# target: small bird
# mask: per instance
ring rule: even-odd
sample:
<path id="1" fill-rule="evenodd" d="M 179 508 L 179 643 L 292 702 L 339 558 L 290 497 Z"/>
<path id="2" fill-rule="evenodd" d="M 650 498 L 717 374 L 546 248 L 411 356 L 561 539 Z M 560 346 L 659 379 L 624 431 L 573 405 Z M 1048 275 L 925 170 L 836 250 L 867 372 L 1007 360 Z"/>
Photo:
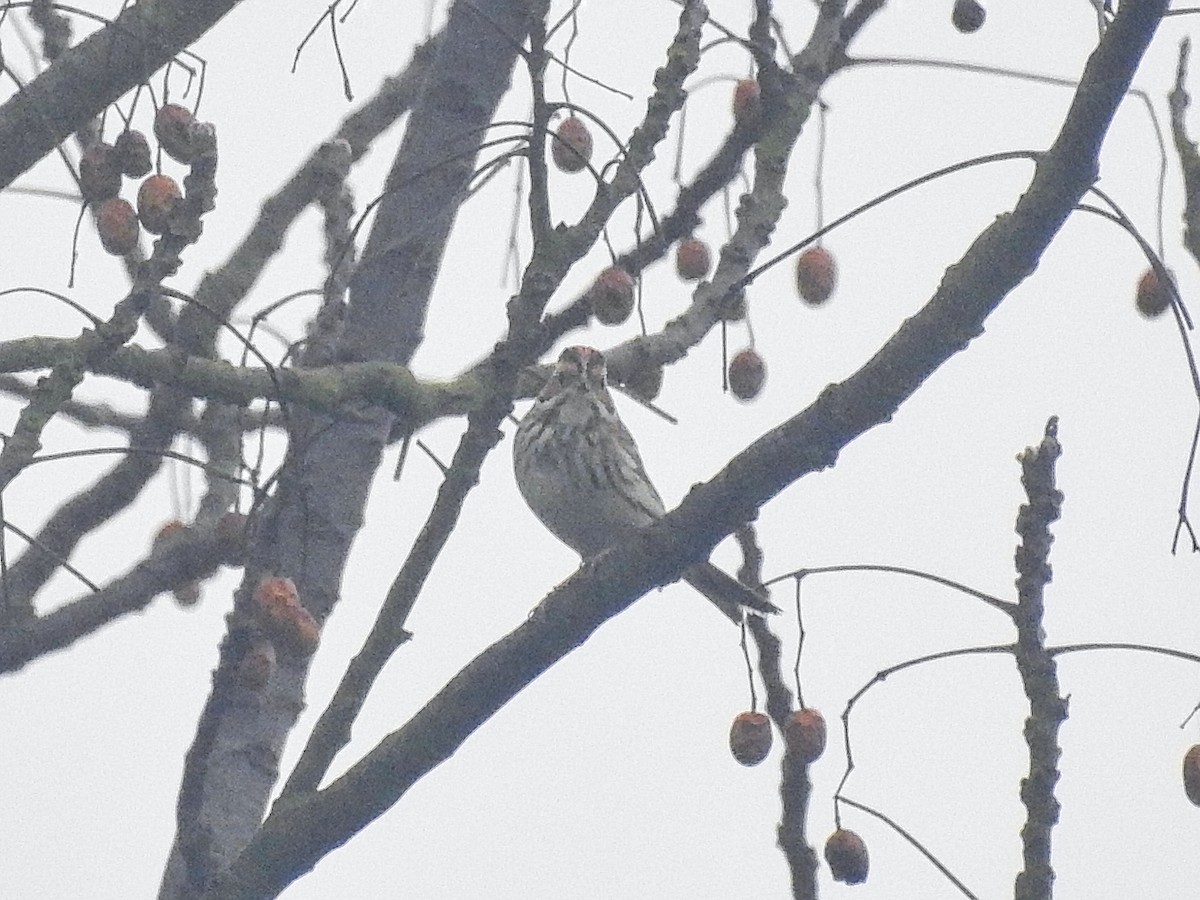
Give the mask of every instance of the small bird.
<path id="1" fill-rule="evenodd" d="M 637 528 L 649 524 L 666 513 L 663 501 L 647 475 L 634 440 L 619 417 L 606 384 L 606 363 L 602 352 L 582 345 L 563 350 L 552 374 L 518 427 L 512 451 L 517 485 L 529 508 L 554 535 L 586 558 L 604 550 Z M 686 569 L 682 578 L 702 593 L 736 624 L 741 622 L 743 606 L 761 612 L 778 612 L 774 605 L 706 560 Z"/>

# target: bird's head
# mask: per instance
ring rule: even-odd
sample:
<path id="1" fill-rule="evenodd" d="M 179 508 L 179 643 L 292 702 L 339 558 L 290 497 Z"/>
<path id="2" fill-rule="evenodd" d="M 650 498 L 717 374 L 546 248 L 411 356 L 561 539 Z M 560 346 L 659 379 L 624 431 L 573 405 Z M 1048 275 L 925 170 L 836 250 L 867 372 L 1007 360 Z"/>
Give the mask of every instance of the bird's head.
<path id="1" fill-rule="evenodd" d="M 563 350 L 550 377 L 539 396 L 544 399 L 575 389 L 607 396 L 606 383 L 606 361 L 602 352 L 588 346 L 572 346 Z"/>

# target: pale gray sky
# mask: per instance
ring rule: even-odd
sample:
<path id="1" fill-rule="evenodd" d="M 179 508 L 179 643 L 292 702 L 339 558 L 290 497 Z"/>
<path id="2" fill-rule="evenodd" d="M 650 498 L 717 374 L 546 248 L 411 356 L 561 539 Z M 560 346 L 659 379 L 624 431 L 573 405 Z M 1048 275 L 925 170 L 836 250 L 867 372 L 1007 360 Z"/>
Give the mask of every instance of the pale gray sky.
<path id="1" fill-rule="evenodd" d="M 1196 407 L 1175 326 L 1139 318 L 1132 289 L 1145 265 L 1134 242 L 1106 221 L 1079 213 L 970 348 L 941 369 L 893 420 L 849 446 L 833 470 L 802 480 L 761 512 L 768 576 L 811 565 L 886 563 L 924 569 L 1011 598 L 1020 450 L 1039 440 L 1047 417 L 1059 415 L 1064 516 L 1056 528 L 1047 625 L 1053 642 L 1132 641 L 1196 649 L 1200 623 L 1194 587 L 1200 559 L 1168 552 Z M 645 597 L 518 697 L 386 815 L 283 894 L 290 900 L 338 897 L 788 897 L 788 875 L 775 843 L 780 747 L 756 770 L 735 765 L 726 748 L 729 721 L 749 703 L 736 633 L 686 586 Z M 0 682 L 0 883 L 10 898 L 147 897 L 156 890 L 171 836 L 181 761 L 206 694 L 236 574 L 225 573 L 190 612 L 168 599 Z M 887 204 L 828 236 L 841 279 L 827 307 L 812 311 L 795 298 L 788 264 L 762 277 L 749 292 L 752 323 L 770 373 L 763 398 L 746 406 L 720 393 L 720 338 L 715 333 L 668 374 L 660 404 L 681 420 L 674 428 L 624 399 L 617 402 L 669 507 L 735 452 L 860 366 L 926 299 L 979 230 L 1014 204 L 1031 175 L 1028 163 L 1005 163 L 958 174 Z M 1060 898 L 1194 895 L 1200 815 L 1181 792 L 1179 762 L 1200 727 L 1177 728 L 1197 699 L 1195 674 L 1185 663 L 1131 653 L 1092 653 L 1059 661 L 1072 716 L 1063 729 L 1062 825 L 1054 833 Z M 910 829 L 982 898 L 1006 896 L 1018 867 L 1024 697 L 1009 659 L 965 659 L 905 671 L 867 694 L 851 721 L 857 767 L 845 791 Z M 218 207 L 173 284 L 187 290 L 234 248 L 261 202 L 348 110 L 327 38 L 318 35 L 289 75 L 294 49 L 325 5 L 263 0 L 241 5 L 195 48 L 210 63 L 200 117 L 216 123 L 221 151 Z M 861 67 L 830 82 L 825 197 L 830 218 L 918 174 L 974 155 L 1048 146 L 1072 94 L 1063 88 L 927 68 Z M 514 490 L 507 441 L 494 455 L 409 624 L 415 634 L 380 678 L 337 771 L 401 723 L 480 650 L 518 624 L 547 590 L 574 570 L 576 557 L 539 526 Z M 809 835 L 818 849 L 833 826 L 831 798 L 845 765 L 838 719 L 847 699 L 879 669 L 925 652 L 1011 640 L 1004 617 L 935 586 L 894 576 L 832 575 L 806 583 L 805 697 L 831 721 L 830 747 L 817 765 Z M 1077 77 L 1097 35 L 1089 3 L 990 4 L 985 28 L 969 37 L 951 28 L 947 3 L 891 2 L 855 47 L 857 54 L 964 60 L 1066 78 Z M 510 286 L 500 281 L 515 172 L 510 168 L 463 208 L 415 368 L 424 377 L 451 375 L 486 352 L 500 331 Z M 311 676 L 308 709 L 287 747 L 285 772 L 369 625 L 437 486 L 437 470 L 415 453 L 399 486 L 383 471 Z M 620 134 L 636 122 L 678 10 L 665 0 L 584 3 L 571 64 L 638 97 L 633 103 L 573 78 L 570 99 L 602 113 Z M 65 289 L 75 208 L 63 202 L 4 194 L 4 284 Z M 1144 105 L 1128 101 L 1117 116 L 1102 158 L 1102 185 L 1153 240 L 1158 147 Z M 367 97 L 422 36 L 423 12 L 366 2 L 339 35 L 358 97 Z M 842 821 L 868 840 L 872 874 L 857 898 L 960 896 L 881 823 L 848 809 Z M 81 549 L 77 565 L 98 579 L 125 565 L 173 510 L 165 476 L 145 500 Z M 90 458 L 35 468 L 8 488 L 5 515 L 33 529 L 58 497 L 86 483 L 106 463 Z M 308 214 L 255 293 L 255 307 L 319 282 L 319 220 Z M 683 172 L 693 172 L 730 125 L 731 80 L 699 89 L 689 105 Z M 796 149 L 777 247 L 799 240 L 813 228 L 814 127 Z M 1187 16 L 1166 21 L 1134 83 L 1150 95 L 1163 128 L 1179 39 L 1196 25 Z M 74 297 L 101 314 L 122 291 L 121 273 L 84 225 Z M 77 334 L 80 320 L 44 298 L 13 297 L 0 337 Z M 1166 251 L 1188 301 L 1200 282 L 1181 248 L 1179 167 L 1170 160 L 1166 199 Z M 688 300 L 667 261 L 645 273 L 645 316 L 653 329 Z M 354 175 L 360 208 L 377 193 L 399 135 L 385 139 Z M 583 182 L 554 175 L 555 217 L 576 216 L 586 195 Z M 744 56 L 727 47 L 708 56 L 698 79 L 748 72 Z M 656 202 L 670 208 L 671 141 L 648 174 Z M 48 449 L 116 443 L 57 424 L 48 431 Z M 448 457 L 462 425 L 455 420 L 429 428 L 422 439 Z M 720 198 L 705 207 L 701 235 L 715 245 L 727 234 Z M 634 334 L 634 322 L 569 337 L 604 348 Z M 501 118 L 526 118 L 528 81 L 519 70 Z M 60 163 L 48 158 L 22 186 L 64 185 Z M 605 263 L 599 249 L 567 279 L 566 299 Z M 803 44 L 811 4 L 786 11 L 793 46 Z M 713 14 L 738 28 L 750 3 L 713 2 Z M 631 210 L 610 231 L 618 249 L 630 245 Z M 43 602 L 75 596 L 77 585 L 59 578 Z M 793 652 L 796 626 L 787 613 L 774 623 Z M 136 396 L 105 381 L 86 396 Z M 297 335 L 308 306 L 277 323 Z M 9 22 L 0 27 L 6 50 L 17 45 Z M 745 345 L 745 329 L 732 327 L 730 349 Z"/>

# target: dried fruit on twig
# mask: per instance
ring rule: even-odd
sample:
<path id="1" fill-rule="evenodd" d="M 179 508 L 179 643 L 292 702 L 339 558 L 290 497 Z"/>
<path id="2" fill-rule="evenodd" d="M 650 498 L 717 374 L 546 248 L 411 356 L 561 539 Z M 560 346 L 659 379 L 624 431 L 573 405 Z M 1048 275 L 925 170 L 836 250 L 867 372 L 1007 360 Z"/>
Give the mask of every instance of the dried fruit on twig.
<path id="1" fill-rule="evenodd" d="M 1170 306 L 1171 298 L 1170 290 L 1161 281 L 1156 271 L 1152 267 L 1142 275 L 1138 282 L 1136 290 L 1136 305 L 1138 310 L 1145 318 L 1150 319 L 1158 317 Z"/>
<path id="2" fill-rule="evenodd" d="M 97 228 L 103 248 L 112 255 L 123 256 L 132 251 L 137 246 L 140 230 L 136 214 L 131 204 L 117 196 L 104 201 L 97 210 L 96 217 Z"/>
<path id="3" fill-rule="evenodd" d="M 736 761 L 745 766 L 753 766 L 762 762 L 769 753 L 772 742 L 771 722 L 765 714 L 755 711 L 745 711 L 737 715 L 732 724 L 729 737 L 730 750 Z"/>
<path id="4" fill-rule="evenodd" d="M 1184 788 L 1187 798 L 1195 805 L 1200 806 L 1200 744 L 1192 746 L 1185 754 L 1182 767 Z"/>
<path id="5" fill-rule="evenodd" d="M 255 591 L 254 598 L 260 617 L 264 622 L 275 619 L 282 619 L 289 609 L 300 607 L 300 603 L 297 589 L 294 582 L 289 578 L 277 576 L 262 579 Z"/>
<path id="6" fill-rule="evenodd" d="M 90 203 L 98 203 L 118 195 L 121 183 L 121 175 L 112 145 L 98 141 L 89 145 L 80 158 L 79 169 L 80 190 L 84 200 Z"/>
<path id="7" fill-rule="evenodd" d="M 869 870 L 869 857 L 865 843 L 859 835 L 849 829 L 838 829 L 827 839 L 824 849 L 824 854 L 834 880 L 848 884 L 859 884 L 866 881 Z"/>
<path id="8" fill-rule="evenodd" d="M 760 355 L 751 348 L 746 348 L 734 355 L 728 365 L 728 382 L 730 391 L 740 400 L 749 401 L 758 396 L 765 382 L 766 372 L 765 363 Z"/>
<path id="9" fill-rule="evenodd" d="M 736 122 L 751 121 L 758 118 L 761 113 L 761 99 L 760 88 L 756 79 L 740 79 L 735 86 L 732 103 L 733 112 Z"/>
<path id="10" fill-rule="evenodd" d="M 677 273 L 683 281 L 698 281 L 706 276 L 711 266 L 711 253 L 708 246 L 705 242 L 694 237 L 690 237 L 683 240 L 677 245 L 675 259 Z"/>
<path id="11" fill-rule="evenodd" d="M 557 168 L 564 172 L 575 173 L 585 169 L 593 154 L 593 139 L 587 126 L 579 117 L 571 116 L 561 122 L 555 133 L 557 138 L 551 141 L 551 156 Z"/>
<path id="12" fill-rule="evenodd" d="M 196 154 L 191 135 L 191 127 L 195 120 L 193 114 L 186 108 L 177 104 L 164 104 L 157 112 L 154 123 L 154 133 L 163 151 L 180 163 L 190 164 Z"/>
<path id="13" fill-rule="evenodd" d="M 797 288 L 802 299 L 811 306 L 819 306 L 827 301 L 836 287 L 837 274 L 835 261 L 831 253 L 822 246 L 815 246 L 806 250 L 797 258 L 796 277 Z"/>
<path id="14" fill-rule="evenodd" d="M 137 198 L 138 217 L 148 232 L 155 234 L 162 234 L 168 230 L 170 218 L 182 199 L 182 193 L 178 184 L 173 178 L 165 175 L 151 175 L 142 182 L 139 188 Z"/>
<path id="15" fill-rule="evenodd" d="M 144 133 L 138 130 L 129 129 L 121 133 L 117 138 L 114 144 L 114 149 L 117 166 L 124 175 L 131 177 L 140 177 L 148 173 L 152 167 L 152 155 L 148 141 Z"/>
<path id="16" fill-rule="evenodd" d="M 274 576 L 262 580 L 255 591 L 254 598 L 260 622 L 264 631 L 279 650 L 297 656 L 310 656 L 319 644 L 320 628 L 313 616 L 302 606 L 295 584 L 290 578 Z"/>
<path id="17" fill-rule="evenodd" d="M 826 746 L 827 732 L 825 720 L 818 710 L 811 708 L 804 708 L 792 712 L 786 721 L 784 731 L 785 741 L 790 751 L 806 764 L 812 763 L 822 755 Z"/>
<path id="18" fill-rule="evenodd" d="M 986 16 L 986 12 L 983 6 L 976 0 L 955 0 L 952 12 L 952 22 L 955 28 L 964 34 L 976 32 L 984 23 Z"/>
<path id="19" fill-rule="evenodd" d="M 634 307 L 634 280 L 623 268 L 611 266 L 601 272 L 589 291 L 589 297 L 593 313 L 598 321 L 606 325 L 619 325 L 628 319 Z"/>

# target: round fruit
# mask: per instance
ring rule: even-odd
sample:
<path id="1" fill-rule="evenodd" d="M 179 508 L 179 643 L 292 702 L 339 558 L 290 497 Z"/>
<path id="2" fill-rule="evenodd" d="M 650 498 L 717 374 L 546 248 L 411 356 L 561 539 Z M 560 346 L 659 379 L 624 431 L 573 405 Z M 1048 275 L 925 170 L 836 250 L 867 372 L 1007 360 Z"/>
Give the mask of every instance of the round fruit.
<path id="1" fill-rule="evenodd" d="M 869 859 L 866 846 L 860 836 L 848 829 L 838 829 L 827 839 L 824 849 L 824 854 L 834 880 L 848 884 L 859 884 L 865 882 L 869 869 Z"/>
<path id="2" fill-rule="evenodd" d="M 164 104 L 157 112 L 154 123 L 154 133 L 161 147 L 167 154 L 180 163 L 189 164 L 195 155 L 190 129 L 195 120 L 192 112 L 177 104 Z"/>
<path id="3" fill-rule="evenodd" d="M 164 175 L 151 175 L 144 180 L 139 188 L 137 198 L 138 217 L 148 232 L 155 234 L 162 234 L 167 231 L 171 215 L 182 201 L 182 192 L 174 179 Z"/>
<path id="4" fill-rule="evenodd" d="M 89 146 L 82 154 L 79 165 L 79 173 L 80 187 L 83 198 L 90 203 L 98 203 L 118 195 L 121 183 L 121 175 L 114 152 L 114 147 L 98 141 Z"/>
<path id="5" fill-rule="evenodd" d="M 144 133 L 137 130 L 126 130 L 119 135 L 114 144 L 114 149 L 118 167 L 124 175 L 132 177 L 140 177 L 148 173 L 152 167 L 152 156 L 148 141 Z"/>
<path id="6" fill-rule="evenodd" d="M 1182 767 L 1184 788 L 1187 797 L 1195 805 L 1200 806 L 1200 744 L 1191 747 L 1185 754 Z"/>
<path id="7" fill-rule="evenodd" d="M 706 243 L 694 237 L 690 237 L 683 240 L 677 245 L 675 257 L 676 269 L 680 278 L 685 281 L 698 281 L 707 275 L 711 265 L 711 253 Z"/>
<path id="8" fill-rule="evenodd" d="M 103 201 L 96 213 L 97 227 L 102 245 L 107 252 L 113 255 L 123 256 L 132 251 L 137 246 L 140 230 L 136 214 L 132 206 L 126 201 L 117 196 Z"/>
<path id="9" fill-rule="evenodd" d="M 836 263 L 831 253 L 822 246 L 815 246 L 806 250 L 797 258 L 796 271 L 796 282 L 799 293 L 804 302 L 812 306 L 818 306 L 827 301 L 835 289 L 837 276 Z"/>
<path id="10" fill-rule="evenodd" d="M 662 386 L 665 372 L 661 366 L 651 366 L 639 370 L 624 382 L 626 388 L 643 399 L 649 401 L 654 400 L 658 395 Z"/>
<path id="11" fill-rule="evenodd" d="M 753 766 L 762 762 L 768 755 L 772 741 L 771 722 L 765 714 L 754 711 L 747 711 L 738 714 L 732 724 L 729 737 L 730 750 L 736 761 L 745 766 Z"/>
<path id="12" fill-rule="evenodd" d="M 593 151 L 593 139 L 587 126 L 579 117 L 571 116 L 563 121 L 556 130 L 556 139 L 551 142 L 551 156 L 556 166 L 563 172 L 572 173 L 578 172 L 586 168 Z"/>
<path id="13" fill-rule="evenodd" d="M 1170 306 L 1171 298 L 1171 293 L 1162 283 L 1156 271 L 1152 267 L 1142 275 L 1138 282 L 1136 290 L 1136 305 L 1138 310 L 1145 318 L 1150 319 L 1158 317 Z"/>
<path id="14" fill-rule="evenodd" d="M 759 83 L 754 79 L 741 79 L 735 86 L 732 104 L 733 112 L 736 122 L 749 121 L 757 118 L 761 112 L 761 99 Z"/>
<path id="15" fill-rule="evenodd" d="M 728 383 L 730 391 L 740 400 L 747 401 L 754 399 L 762 390 L 766 375 L 765 363 L 760 355 L 750 347 L 740 351 L 730 360 L 728 370 Z"/>
<path id="16" fill-rule="evenodd" d="M 826 723 L 822 715 L 814 708 L 804 708 L 792 712 L 785 723 L 784 734 L 788 749 L 806 764 L 810 764 L 820 757 L 825 750 L 827 737 Z"/>
<path id="17" fill-rule="evenodd" d="M 620 267 L 610 266 L 601 272 L 589 291 L 589 297 L 593 313 L 599 322 L 606 325 L 619 325 L 628 319 L 634 307 L 634 281 L 630 274 Z"/>
<path id="18" fill-rule="evenodd" d="M 972 33 L 978 30 L 984 22 L 987 12 L 977 0 L 955 0 L 952 12 L 952 22 L 955 28 L 963 33 Z"/>

